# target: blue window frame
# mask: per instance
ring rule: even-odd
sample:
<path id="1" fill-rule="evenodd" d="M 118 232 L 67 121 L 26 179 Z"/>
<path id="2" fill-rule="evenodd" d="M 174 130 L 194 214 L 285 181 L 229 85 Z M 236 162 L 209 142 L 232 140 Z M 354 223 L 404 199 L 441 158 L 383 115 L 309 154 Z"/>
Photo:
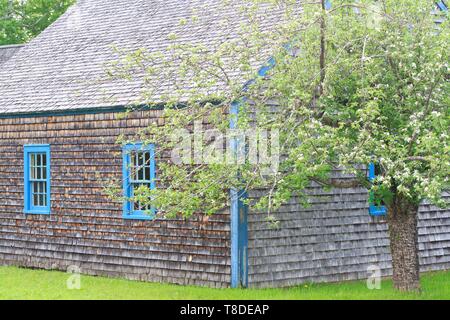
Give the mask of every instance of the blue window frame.
<path id="1" fill-rule="evenodd" d="M 51 185 L 50 180 L 51 171 L 50 170 L 50 145 L 26 145 L 24 148 L 24 213 L 29 214 L 50 214 L 51 209 L 50 192 Z"/>
<path id="2" fill-rule="evenodd" d="M 381 205 L 377 205 L 374 193 L 370 191 L 369 200 L 369 211 L 370 215 L 375 216 L 382 216 L 387 214 L 387 209 L 385 206 Z M 369 180 L 372 182 L 376 179 L 377 175 L 376 169 L 376 165 L 372 162 L 369 166 Z"/>
<path id="3" fill-rule="evenodd" d="M 155 187 L 155 148 L 153 144 L 146 145 L 139 143 L 135 144 L 128 144 L 123 147 L 123 187 L 125 199 L 123 206 L 123 216 L 125 219 L 152 220 L 156 212 L 155 208 L 146 207 L 137 201 L 133 201 L 134 190 L 142 186 L 148 186 L 152 191 Z"/>

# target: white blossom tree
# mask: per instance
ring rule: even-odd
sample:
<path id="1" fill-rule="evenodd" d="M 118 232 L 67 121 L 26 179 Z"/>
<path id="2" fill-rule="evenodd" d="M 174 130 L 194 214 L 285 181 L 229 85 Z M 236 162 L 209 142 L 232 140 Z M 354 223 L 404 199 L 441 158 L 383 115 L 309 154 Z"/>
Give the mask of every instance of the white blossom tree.
<path id="1" fill-rule="evenodd" d="M 145 72 L 148 91 L 142 102 L 152 105 L 154 95 L 159 89 L 153 78 L 176 75 L 180 90 L 160 99 L 166 101 L 164 126 L 152 126 L 140 133 L 140 140 L 157 144 L 160 153 L 173 150 L 180 142 L 176 139 L 169 139 L 182 130 L 191 129 L 198 119 L 221 131 L 226 138 L 231 117 L 237 128 L 257 132 L 278 132 L 280 161 L 276 172 L 267 173 L 267 163 L 217 161 L 212 163 L 191 160 L 186 163 L 164 162 L 158 166 L 158 187 L 152 191 L 143 186 L 135 196 L 139 201 L 158 208 L 160 214 L 170 217 L 179 214 L 188 217 L 197 212 L 215 213 L 227 205 L 229 189 L 242 190 L 265 189 L 265 195 L 250 205 L 267 210 L 268 220 L 276 224 L 276 209 L 295 195 L 308 205 L 308 196 L 304 190 L 312 181 L 327 187 L 366 187 L 376 205 L 386 205 L 392 258 L 394 286 L 401 290 L 420 290 L 417 235 L 418 204 L 428 201 L 439 206 L 447 206 L 442 196 L 449 186 L 450 151 L 449 146 L 449 29 L 446 20 L 438 28 L 431 13 L 436 7 L 432 0 L 333 1 L 331 9 L 324 0 L 303 3 L 303 10 L 299 13 L 296 1 L 275 1 L 273 9 L 284 12 L 278 23 L 268 30 L 261 27 L 260 1 L 240 1 L 248 20 L 239 36 L 211 47 L 176 42 L 177 34 L 170 35 L 174 43 L 163 52 L 149 53 L 142 50 L 126 56 L 110 67 L 110 76 L 131 78 L 140 72 Z M 257 78 L 255 67 L 270 56 L 274 58 L 269 72 Z M 375 180 L 368 179 L 366 169 L 369 163 L 375 163 L 378 172 Z M 351 174 L 353 179 L 341 179 L 332 174 L 337 168 Z M 238 101 L 240 110 L 238 120 L 228 109 Z M 242 90 L 244 79 L 255 79 Z M 196 19 L 179 23 L 196 25 Z"/>

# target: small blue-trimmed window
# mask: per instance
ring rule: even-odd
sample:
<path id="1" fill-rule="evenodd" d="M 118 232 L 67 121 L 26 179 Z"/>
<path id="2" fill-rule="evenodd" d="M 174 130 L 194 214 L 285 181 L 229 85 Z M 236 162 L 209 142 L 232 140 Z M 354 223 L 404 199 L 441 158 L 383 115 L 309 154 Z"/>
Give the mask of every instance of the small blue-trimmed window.
<path id="1" fill-rule="evenodd" d="M 123 206 L 123 216 L 125 219 L 152 220 L 156 212 L 155 208 L 148 207 L 133 199 L 135 190 L 142 186 L 146 186 L 152 190 L 155 188 L 155 148 L 153 144 L 146 145 L 139 143 L 135 144 L 128 144 L 123 147 L 123 185 L 125 200 Z"/>
<path id="2" fill-rule="evenodd" d="M 50 145 L 26 145 L 24 148 L 24 212 L 27 214 L 50 214 Z"/>
<path id="3" fill-rule="evenodd" d="M 381 216 L 386 215 L 387 211 L 386 205 L 385 207 L 382 202 L 383 201 L 379 201 L 376 197 L 373 191 L 371 191 L 369 195 L 369 211 L 370 215 L 375 216 Z M 374 182 L 376 178 L 380 173 L 379 174 L 380 167 L 374 163 L 369 164 L 369 181 Z"/>

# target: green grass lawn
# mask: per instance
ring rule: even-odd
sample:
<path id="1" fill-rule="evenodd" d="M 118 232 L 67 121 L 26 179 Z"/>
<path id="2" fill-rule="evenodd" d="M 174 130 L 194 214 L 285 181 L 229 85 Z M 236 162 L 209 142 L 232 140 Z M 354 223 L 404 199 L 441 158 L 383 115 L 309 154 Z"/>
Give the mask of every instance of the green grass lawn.
<path id="1" fill-rule="evenodd" d="M 368 290 L 364 281 L 347 282 L 334 284 L 322 284 L 306 285 L 285 289 L 213 289 L 197 287 L 160 284 L 131 281 L 121 279 L 87 276 L 81 275 L 81 288 L 77 290 L 68 290 L 66 284 L 69 274 L 55 271 L 33 270 L 13 267 L 0 267 L 0 299 L 223 299 L 227 300 L 250 299 L 397 299 L 450 299 L 450 271 L 425 274 L 421 277 L 423 292 L 419 294 L 406 294 L 393 291 L 391 281 L 387 280 L 382 282 L 382 288 L 378 290 Z"/>

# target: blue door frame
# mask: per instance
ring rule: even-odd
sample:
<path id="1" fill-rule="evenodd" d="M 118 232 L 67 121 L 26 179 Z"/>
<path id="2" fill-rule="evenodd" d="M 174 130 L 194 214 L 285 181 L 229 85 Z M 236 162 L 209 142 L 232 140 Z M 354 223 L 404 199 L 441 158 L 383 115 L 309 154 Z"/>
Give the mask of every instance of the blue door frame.
<path id="1" fill-rule="evenodd" d="M 243 190 L 230 189 L 230 195 L 231 205 L 230 209 L 231 223 L 231 288 L 244 288 L 248 287 L 248 206 L 246 205 L 247 193 Z M 230 122 L 230 129 L 236 129 L 240 109 L 245 99 L 232 102 L 230 110 L 231 117 Z M 258 77 L 264 77 L 275 65 L 275 60 L 271 57 L 258 71 Z M 236 157 L 243 149 L 239 138 L 233 138 L 230 142 L 231 149 Z M 248 86 L 252 84 L 254 80 L 249 80 L 243 89 L 244 93 L 247 90 Z"/>

